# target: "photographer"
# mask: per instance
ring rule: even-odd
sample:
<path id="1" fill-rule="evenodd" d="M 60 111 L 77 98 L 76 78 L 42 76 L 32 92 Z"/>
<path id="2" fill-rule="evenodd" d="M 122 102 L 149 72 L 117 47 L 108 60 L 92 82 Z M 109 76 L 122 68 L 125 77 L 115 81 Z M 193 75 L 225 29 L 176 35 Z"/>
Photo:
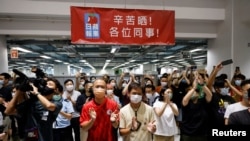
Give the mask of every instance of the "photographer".
<path id="1" fill-rule="evenodd" d="M 6 108 L 5 112 L 7 115 L 16 114 L 24 119 L 25 131 L 25 139 L 23 140 L 29 141 L 33 140 L 34 141 L 53 141 L 52 125 L 56 118 L 62 107 L 61 101 L 53 99 L 53 95 L 58 92 L 58 86 L 60 85 L 59 81 L 53 78 L 42 79 L 39 77 L 32 81 L 26 76 L 17 70 L 12 70 L 19 76 L 14 82 L 14 87 L 16 88 L 16 92 L 14 96 Z"/>

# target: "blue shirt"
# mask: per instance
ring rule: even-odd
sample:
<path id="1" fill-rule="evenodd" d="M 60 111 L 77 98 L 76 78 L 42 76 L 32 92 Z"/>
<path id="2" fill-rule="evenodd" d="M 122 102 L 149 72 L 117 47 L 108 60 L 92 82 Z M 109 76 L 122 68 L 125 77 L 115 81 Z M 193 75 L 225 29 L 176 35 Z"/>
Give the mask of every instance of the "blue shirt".
<path id="1" fill-rule="evenodd" d="M 55 129 L 60 128 L 64 128 L 70 126 L 70 120 L 65 117 L 61 114 L 59 113 L 57 117 L 55 122 L 53 124 L 53 128 Z M 71 101 L 67 100 L 68 99 L 63 99 L 62 102 L 62 106 L 63 104 L 61 111 L 66 113 L 70 113 L 70 114 L 74 112 L 74 109 L 72 104 Z"/>

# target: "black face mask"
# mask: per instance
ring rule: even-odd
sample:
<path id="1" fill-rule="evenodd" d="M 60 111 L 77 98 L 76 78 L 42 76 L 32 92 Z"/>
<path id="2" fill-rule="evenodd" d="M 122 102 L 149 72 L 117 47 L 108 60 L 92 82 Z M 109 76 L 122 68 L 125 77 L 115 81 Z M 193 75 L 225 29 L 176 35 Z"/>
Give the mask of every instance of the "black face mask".
<path id="1" fill-rule="evenodd" d="M 42 95 L 46 96 L 54 93 L 54 89 L 50 88 L 47 86 L 45 86 L 41 93 Z"/>

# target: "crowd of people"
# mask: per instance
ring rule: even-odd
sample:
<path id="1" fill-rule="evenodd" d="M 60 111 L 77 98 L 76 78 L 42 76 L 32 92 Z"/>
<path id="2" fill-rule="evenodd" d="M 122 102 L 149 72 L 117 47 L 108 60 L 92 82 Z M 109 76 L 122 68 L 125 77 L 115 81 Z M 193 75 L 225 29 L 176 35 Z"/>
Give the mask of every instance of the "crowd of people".
<path id="1" fill-rule="evenodd" d="M 85 74 L 77 73 L 75 80 L 68 79 L 62 84 L 56 79 L 52 77 L 48 77 L 41 72 L 39 68 L 34 68 L 32 71 L 37 75 L 36 79 L 31 79 L 19 72 L 13 77 L 9 74 L 4 72 L 0 74 L 0 140 L 5 141 L 14 140 L 21 141 L 117 141 L 121 138 L 124 141 L 174 141 L 177 134 L 180 135 L 180 141 L 204 141 L 208 140 L 211 133 L 211 129 L 229 126 L 235 126 L 250 125 L 250 80 L 237 68 L 232 78 L 228 78 L 228 75 L 222 72 L 223 65 L 219 62 L 209 74 L 205 69 L 192 70 L 190 67 L 180 72 L 175 71 L 163 74 L 159 78 L 149 75 L 138 76 L 130 72 L 129 79 L 125 79 L 127 73 L 122 73 L 118 79 L 111 78 L 108 74 L 98 77 L 94 76 L 90 77 Z"/>

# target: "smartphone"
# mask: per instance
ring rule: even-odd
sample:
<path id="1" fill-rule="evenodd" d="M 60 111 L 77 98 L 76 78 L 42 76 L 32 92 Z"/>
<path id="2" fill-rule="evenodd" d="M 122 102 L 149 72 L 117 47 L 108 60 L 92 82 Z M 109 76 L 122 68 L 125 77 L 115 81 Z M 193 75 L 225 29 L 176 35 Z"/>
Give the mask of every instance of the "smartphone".
<path id="1" fill-rule="evenodd" d="M 222 61 L 222 63 L 221 63 L 223 66 L 228 65 L 233 63 L 233 60 L 231 59 L 227 59 L 229 60 Z"/>

